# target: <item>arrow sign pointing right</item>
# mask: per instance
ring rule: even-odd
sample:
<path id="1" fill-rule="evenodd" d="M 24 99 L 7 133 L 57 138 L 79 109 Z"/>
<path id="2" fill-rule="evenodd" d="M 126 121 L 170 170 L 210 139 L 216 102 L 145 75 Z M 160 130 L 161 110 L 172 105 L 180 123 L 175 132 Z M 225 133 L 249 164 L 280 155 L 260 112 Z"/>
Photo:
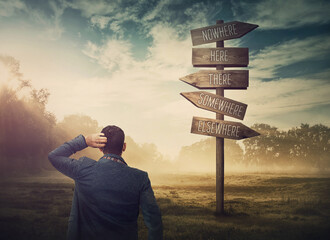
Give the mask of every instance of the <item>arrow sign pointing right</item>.
<path id="1" fill-rule="evenodd" d="M 234 22 L 223 23 L 225 24 L 219 24 L 191 30 L 191 34 L 192 42 L 193 46 L 209 43 L 218 41 L 225 40 L 233 39 L 241 37 L 251 31 L 258 27 L 258 25 L 241 22 L 237 21 L 232 21 Z"/>
<path id="2" fill-rule="evenodd" d="M 260 135 L 259 133 L 242 124 L 243 123 L 229 121 L 217 120 L 207 118 L 193 117 L 191 131 L 191 133 L 217 137 L 227 138 L 239 140 L 241 139 L 248 138 Z"/>
<path id="3" fill-rule="evenodd" d="M 219 113 L 233 117 L 238 119 L 243 120 L 246 112 L 247 105 L 243 103 L 238 102 L 228 98 L 222 97 L 218 95 L 212 94 L 208 92 L 204 91 L 199 91 L 195 92 L 189 92 L 179 93 L 196 106 L 203 109 Z"/>

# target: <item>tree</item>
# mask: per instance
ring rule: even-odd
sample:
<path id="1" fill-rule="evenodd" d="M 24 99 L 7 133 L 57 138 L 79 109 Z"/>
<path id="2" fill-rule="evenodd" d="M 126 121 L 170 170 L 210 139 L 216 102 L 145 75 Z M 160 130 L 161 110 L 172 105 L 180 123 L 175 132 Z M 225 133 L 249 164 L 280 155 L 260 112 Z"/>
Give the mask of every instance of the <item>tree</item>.
<path id="1" fill-rule="evenodd" d="M 330 128 L 324 125 L 320 124 L 315 125 L 311 127 L 307 124 L 301 124 L 300 128 L 293 128 L 288 131 L 288 137 L 294 142 L 290 149 L 290 158 L 296 165 L 300 165 L 308 167 L 314 167 L 319 169 L 330 168 Z"/>
<path id="2" fill-rule="evenodd" d="M 243 142 L 245 149 L 244 161 L 246 165 L 265 166 L 271 167 L 277 165 L 286 165 L 288 160 L 289 154 L 289 149 L 287 135 L 286 131 L 279 131 L 276 127 L 272 127 L 267 124 L 254 124 L 251 128 L 260 133 L 261 135 L 257 137 L 249 138 L 243 140 Z"/>
<path id="3" fill-rule="evenodd" d="M 189 146 L 185 146 L 181 148 L 177 161 L 177 164 L 181 170 L 188 171 L 215 171 L 216 159 L 216 144 L 215 146 L 216 139 L 213 137 L 208 137 L 210 138 L 203 139 Z M 225 140 L 225 166 L 229 166 L 233 167 L 238 164 L 240 164 L 243 158 L 243 152 L 242 148 L 238 145 L 236 141 L 232 140 Z"/>
<path id="4" fill-rule="evenodd" d="M 56 122 L 54 115 L 46 111 L 46 105 L 49 95 L 46 89 L 37 90 L 32 87 L 30 81 L 23 79 L 23 75 L 19 71 L 19 62 L 13 58 L 0 56 L 0 61 L 8 71 L 7 78 L 4 78 L 5 74 L 1 77 L 2 84 L 0 88 L 0 126 L 1 130 L 0 137 L 0 153 L 1 157 L 0 162 L 0 170 L 2 173 L 26 171 L 28 172 L 41 170 L 41 168 L 49 166 L 48 161 L 45 161 L 45 157 L 52 147 L 53 143 L 49 137 Z"/>

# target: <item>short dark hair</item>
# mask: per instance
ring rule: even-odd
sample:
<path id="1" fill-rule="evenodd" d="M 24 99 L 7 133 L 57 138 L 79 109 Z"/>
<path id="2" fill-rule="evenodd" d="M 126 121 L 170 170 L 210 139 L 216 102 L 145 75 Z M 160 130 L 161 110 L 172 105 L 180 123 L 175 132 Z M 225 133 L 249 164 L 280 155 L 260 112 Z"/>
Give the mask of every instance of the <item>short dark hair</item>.
<path id="1" fill-rule="evenodd" d="M 111 153 L 121 155 L 123 148 L 124 141 L 125 137 L 124 131 L 120 128 L 116 126 L 112 125 L 110 125 L 103 128 L 101 132 L 107 137 L 107 142 L 105 146 L 102 150 L 104 154 Z"/>

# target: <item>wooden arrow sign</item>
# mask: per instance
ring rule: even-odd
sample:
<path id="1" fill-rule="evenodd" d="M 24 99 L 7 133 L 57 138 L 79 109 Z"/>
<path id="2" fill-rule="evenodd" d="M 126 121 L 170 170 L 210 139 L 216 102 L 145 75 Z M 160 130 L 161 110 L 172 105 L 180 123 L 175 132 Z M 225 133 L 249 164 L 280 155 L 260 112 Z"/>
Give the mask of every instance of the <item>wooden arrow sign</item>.
<path id="1" fill-rule="evenodd" d="M 179 79 L 197 88 L 202 89 L 213 89 L 217 88 L 232 89 L 246 89 L 248 86 L 249 74 L 249 70 L 203 70 L 183 77 Z"/>
<path id="2" fill-rule="evenodd" d="M 191 34 L 192 42 L 193 46 L 209 43 L 218 41 L 225 40 L 233 39 L 241 37 L 251 31 L 258 27 L 258 25 L 241 22 L 237 21 L 233 21 L 233 22 L 224 23 L 191 30 Z"/>
<path id="3" fill-rule="evenodd" d="M 246 112 L 247 105 L 243 103 L 238 102 L 228 98 L 223 97 L 204 91 L 199 91 L 195 92 L 189 92 L 179 93 L 196 106 L 203 109 L 219 113 L 233 117 L 238 119 L 243 120 Z"/>
<path id="4" fill-rule="evenodd" d="M 229 121 L 217 120 L 207 118 L 193 117 L 191 129 L 191 133 L 217 137 L 234 139 L 238 140 L 241 139 L 248 138 L 260 135 L 259 133 L 242 124 L 243 123 Z"/>
<path id="5" fill-rule="evenodd" d="M 225 67 L 247 67 L 249 63 L 248 48 L 192 48 L 192 63 L 194 67 L 215 67 L 218 65 L 222 65 Z"/>

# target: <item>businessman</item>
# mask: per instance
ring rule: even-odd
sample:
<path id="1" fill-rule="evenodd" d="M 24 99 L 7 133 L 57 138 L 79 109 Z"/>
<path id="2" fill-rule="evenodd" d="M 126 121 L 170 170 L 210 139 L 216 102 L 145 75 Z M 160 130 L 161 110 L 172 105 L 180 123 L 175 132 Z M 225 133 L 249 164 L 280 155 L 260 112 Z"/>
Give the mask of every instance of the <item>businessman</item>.
<path id="1" fill-rule="evenodd" d="M 94 134 L 86 136 L 80 135 L 49 153 L 48 157 L 53 166 L 59 171 L 71 178 L 75 180 L 75 187 L 68 227 L 68 239 L 88 240 L 93 239 L 125 240 L 138 239 L 138 231 L 137 220 L 139 213 L 139 208 L 141 208 L 144 221 L 148 229 L 148 240 L 163 239 L 163 234 L 162 221 L 160 211 L 155 199 L 148 175 L 146 172 L 128 166 L 122 157 L 122 152 L 126 150 L 125 136 L 123 130 L 116 126 L 107 126 L 98 134 Z M 99 148 L 105 154 L 98 161 L 85 157 L 76 160 L 68 157 L 76 152 L 87 147 Z"/>

